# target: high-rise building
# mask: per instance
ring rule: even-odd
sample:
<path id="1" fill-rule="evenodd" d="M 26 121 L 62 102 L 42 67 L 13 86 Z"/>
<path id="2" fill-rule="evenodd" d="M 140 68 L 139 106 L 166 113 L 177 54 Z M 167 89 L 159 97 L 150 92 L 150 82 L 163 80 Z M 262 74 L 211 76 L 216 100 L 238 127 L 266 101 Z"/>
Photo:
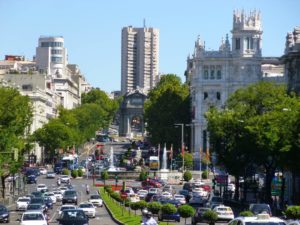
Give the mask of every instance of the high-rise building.
<path id="1" fill-rule="evenodd" d="M 142 89 L 146 93 L 155 86 L 157 80 L 159 65 L 159 30 L 155 28 L 150 28 L 146 27 L 140 28 L 134 28 L 131 26 L 122 28 L 122 39 L 121 62 L 121 93 L 124 94 L 132 90 L 138 89 Z"/>

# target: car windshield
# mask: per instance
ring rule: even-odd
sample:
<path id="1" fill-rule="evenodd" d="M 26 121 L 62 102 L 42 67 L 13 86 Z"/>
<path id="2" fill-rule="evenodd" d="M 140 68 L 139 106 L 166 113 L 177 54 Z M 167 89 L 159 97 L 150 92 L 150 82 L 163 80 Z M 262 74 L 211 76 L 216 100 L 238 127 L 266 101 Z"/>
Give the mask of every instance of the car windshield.
<path id="1" fill-rule="evenodd" d="M 71 196 L 75 195 L 75 191 L 66 191 L 65 194 L 65 196 Z"/>
<path id="2" fill-rule="evenodd" d="M 31 198 L 31 203 L 44 203 L 44 202 L 43 198 L 33 198 L 32 200 Z"/>
<path id="3" fill-rule="evenodd" d="M 80 204 L 80 206 L 78 207 L 83 208 L 92 208 L 92 205 L 90 204 Z"/>
<path id="4" fill-rule="evenodd" d="M 27 210 L 35 210 L 40 209 L 43 207 L 39 204 L 29 204 L 27 208 Z"/>
<path id="5" fill-rule="evenodd" d="M 28 199 L 18 199 L 18 202 L 27 202 L 31 200 Z"/>
<path id="6" fill-rule="evenodd" d="M 60 210 L 62 211 L 63 210 L 70 209 L 74 209 L 76 207 L 72 206 L 62 206 Z"/>
<path id="7" fill-rule="evenodd" d="M 100 196 L 98 195 L 93 195 L 89 198 L 92 199 L 100 199 Z"/>
<path id="8" fill-rule="evenodd" d="M 6 212 L 8 210 L 4 207 L 0 207 L 0 212 Z"/>
<path id="9" fill-rule="evenodd" d="M 44 218 L 42 214 L 40 213 L 33 213 L 31 214 L 24 214 L 23 217 L 23 221 L 34 220 L 44 220 Z"/>
<path id="10" fill-rule="evenodd" d="M 63 211 L 62 217 L 60 217 L 64 220 L 76 220 L 85 219 L 85 215 L 83 211 L 79 210 L 81 211 Z"/>
<path id="11" fill-rule="evenodd" d="M 252 221 L 254 222 L 246 222 L 245 225 L 286 225 L 286 223 L 282 222 L 258 222 Z"/>
<path id="12" fill-rule="evenodd" d="M 213 197 L 211 201 L 214 202 L 223 202 L 223 199 L 219 197 Z"/>
<path id="13" fill-rule="evenodd" d="M 264 204 L 254 204 L 256 205 L 252 205 L 251 210 L 256 214 L 260 213 L 264 211 L 266 211 L 268 214 L 270 211 L 270 209 L 268 205 Z"/>

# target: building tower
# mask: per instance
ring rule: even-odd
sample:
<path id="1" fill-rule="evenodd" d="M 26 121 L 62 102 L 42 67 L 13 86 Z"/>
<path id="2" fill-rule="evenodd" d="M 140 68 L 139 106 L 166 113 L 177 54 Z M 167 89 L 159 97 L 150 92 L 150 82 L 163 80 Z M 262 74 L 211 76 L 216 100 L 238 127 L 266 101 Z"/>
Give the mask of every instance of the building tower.
<path id="1" fill-rule="evenodd" d="M 158 61 L 159 55 L 159 30 L 155 28 L 149 28 L 145 27 L 141 28 L 134 28 L 131 26 L 122 28 L 122 39 L 121 62 L 121 92 L 123 95 L 129 91 L 134 90 L 140 88 L 146 93 L 155 86 L 157 80 L 159 63 Z"/>
<path id="2" fill-rule="evenodd" d="M 262 26 L 261 25 L 260 12 L 255 11 L 251 11 L 247 16 L 242 9 L 242 11 L 235 11 L 233 16 L 233 20 L 232 39 L 232 48 L 233 56 L 248 57 L 261 57 Z"/>
<path id="3" fill-rule="evenodd" d="M 39 43 L 37 48 L 36 49 L 36 64 L 40 72 L 45 73 L 48 75 L 54 75 L 54 74 L 58 77 L 62 75 L 63 74 L 67 64 L 68 64 L 67 59 L 67 50 L 64 46 L 64 38 L 60 36 L 56 37 L 52 37 L 41 36 L 39 39 Z"/>

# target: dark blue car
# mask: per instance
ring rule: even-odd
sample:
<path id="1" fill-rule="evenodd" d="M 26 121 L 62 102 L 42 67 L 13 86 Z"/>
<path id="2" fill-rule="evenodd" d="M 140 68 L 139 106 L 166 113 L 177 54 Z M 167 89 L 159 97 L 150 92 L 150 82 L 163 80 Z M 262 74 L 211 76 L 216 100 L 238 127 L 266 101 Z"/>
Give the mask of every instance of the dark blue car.
<path id="1" fill-rule="evenodd" d="M 180 216 L 178 212 L 178 210 L 176 213 L 172 214 L 163 214 L 161 210 L 160 210 L 158 214 L 158 219 L 159 221 L 168 220 L 173 220 L 179 222 L 180 222 Z"/>
<path id="2" fill-rule="evenodd" d="M 27 180 L 27 184 L 32 184 L 32 183 L 36 184 L 37 183 L 36 176 L 32 174 L 33 175 L 28 175 L 26 179 Z"/>

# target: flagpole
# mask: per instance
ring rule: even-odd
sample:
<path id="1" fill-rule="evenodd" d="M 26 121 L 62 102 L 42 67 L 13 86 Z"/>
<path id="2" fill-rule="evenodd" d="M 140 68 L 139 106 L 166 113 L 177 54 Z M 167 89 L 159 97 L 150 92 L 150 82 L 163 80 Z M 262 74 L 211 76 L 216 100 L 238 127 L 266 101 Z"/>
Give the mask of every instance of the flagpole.
<path id="1" fill-rule="evenodd" d="M 200 183 L 202 180 L 202 154 L 201 145 L 200 148 Z"/>

